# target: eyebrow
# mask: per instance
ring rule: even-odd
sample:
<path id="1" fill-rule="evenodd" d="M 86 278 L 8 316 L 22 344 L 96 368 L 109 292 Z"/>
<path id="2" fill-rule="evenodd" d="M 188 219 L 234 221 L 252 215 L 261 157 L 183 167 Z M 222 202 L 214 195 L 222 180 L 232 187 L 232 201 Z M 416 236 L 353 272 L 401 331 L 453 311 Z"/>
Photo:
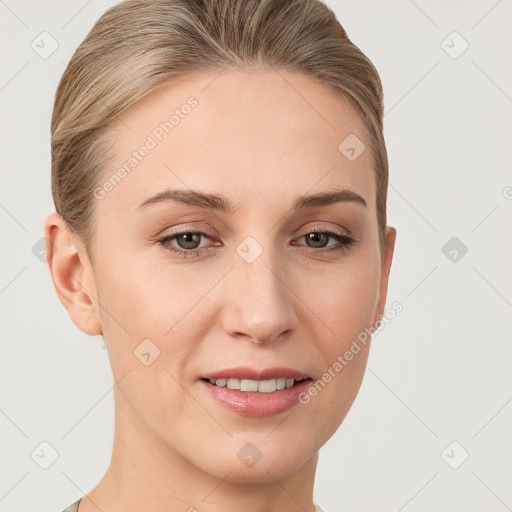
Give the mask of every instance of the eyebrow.
<path id="1" fill-rule="evenodd" d="M 215 194 L 204 193 L 192 190 L 180 189 L 167 189 L 142 202 L 137 208 L 137 211 L 149 205 L 166 201 L 176 201 L 185 204 L 201 208 L 233 214 L 236 209 L 225 197 Z M 358 194 L 348 189 L 337 189 L 311 195 L 302 195 L 297 198 L 293 204 L 292 209 L 298 211 L 305 210 L 311 208 L 331 205 L 337 203 L 342 203 L 355 202 L 367 208 L 367 204 L 364 198 Z"/>

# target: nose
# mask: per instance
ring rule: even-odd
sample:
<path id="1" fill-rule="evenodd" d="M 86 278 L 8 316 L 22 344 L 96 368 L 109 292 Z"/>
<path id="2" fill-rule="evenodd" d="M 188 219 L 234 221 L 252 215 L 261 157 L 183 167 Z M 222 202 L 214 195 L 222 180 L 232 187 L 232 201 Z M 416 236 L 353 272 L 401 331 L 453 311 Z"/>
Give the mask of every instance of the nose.
<path id="1" fill-rule="evenodd" d="M 223 328 L 228 335 L 240 339 L 244 338 L 257 344 L 267 344 L 290 335 L 297 328 L 298 318 L 295 310 L 296 298 L 292 291 L 293 287 L 289 282 L 290 276 L 285 271 L 282 264 L 270 255 L 270 251 L 265 250 L 253 263 L 248 263 L 240 258 L 235 260 L 233 269 L 227 277 L 225 301 L 223 312 Z"/>

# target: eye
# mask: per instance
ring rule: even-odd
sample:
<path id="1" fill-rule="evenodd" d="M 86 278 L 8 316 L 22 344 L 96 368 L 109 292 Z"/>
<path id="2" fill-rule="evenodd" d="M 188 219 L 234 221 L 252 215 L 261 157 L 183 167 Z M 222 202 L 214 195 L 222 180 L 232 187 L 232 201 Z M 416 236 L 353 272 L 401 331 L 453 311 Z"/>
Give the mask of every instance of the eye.
<path id="1" fill-rule="evenodd" d="M 165 248 L 170 251 L 186 257 L 193 257 L 198 255 L 205 250 L 211 249 L 211 247 L 200 247 L 201 239 L 202 237 L 209 238 L 207 234 L 199 231 L 183 231 L 172 235 L 168 235 L 156 241 Z M 178 247 L 170 243 L 175 239 Z"/>
<path id="2" fill-rule="evenodd" d="M 314 250 L 319 250 L 320 252 L 347 250 L 349 246 L 355 242 L 353 238 L 347 234 L 342 232 L 328 231 L 324 231 L 315 229 L 299 238 L 299 240 L 303 238 L 306 240 L 306 245 Z M 338 242 L 338 245 L 325 249 L 328 245 L 329 239 L 333 239 Z"/>

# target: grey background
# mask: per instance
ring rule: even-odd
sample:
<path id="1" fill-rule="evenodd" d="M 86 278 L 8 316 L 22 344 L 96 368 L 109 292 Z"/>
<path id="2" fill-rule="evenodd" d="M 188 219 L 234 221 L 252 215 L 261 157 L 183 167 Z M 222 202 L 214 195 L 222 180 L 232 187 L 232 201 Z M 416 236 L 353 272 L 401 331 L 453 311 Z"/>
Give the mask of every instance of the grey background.
<path id="1" fill-rule="evenodd" d="M 385 128 L 390 161 L 389 222 L 398 232 L 387 305 L 399 300 L 405 309 L 375 337 L 360 394 L 336 435 L 322 448 L 314 497 L 327 511 L 512 511 L 512 389 L 511 385 L 512 277 L 511 201 L 512 69 L 511 0 L 449 1 L 435 0 L 332 0 L 328 1 L 352 39 L 374 62 L 385 86 Z M 50 120 L 55 90 L 69 58 L 101 14 L 116 1 L 28 1 L 0 0 L 0 104 L 1 108 L 0 141 L 1 175 L 0 197 L 1 257 L 0 290 L 1 338 L 1 446 L 0 511 L 59 511 L 97 484 L 109 464 L 113 435 L 113 382 L 102 338 L 85 335 L 73 325 L 54 291 L 47 267 L 32 251 L 43 236 L 43 219 L 54 210 L 50 190 Z M 59 43 L 55 52 L 44 59 L 30 45 L 41 40 L 43 30 Z M 41 442 L 49 442 L 59 456 L 47 470 L 32 452 L 41 453 Z M 52 449 L 43 447 L 47 463 Z M 456 236 L 455 246 L 443 247 Z M 469 249 L 462 255 L 461 242 Z"/>

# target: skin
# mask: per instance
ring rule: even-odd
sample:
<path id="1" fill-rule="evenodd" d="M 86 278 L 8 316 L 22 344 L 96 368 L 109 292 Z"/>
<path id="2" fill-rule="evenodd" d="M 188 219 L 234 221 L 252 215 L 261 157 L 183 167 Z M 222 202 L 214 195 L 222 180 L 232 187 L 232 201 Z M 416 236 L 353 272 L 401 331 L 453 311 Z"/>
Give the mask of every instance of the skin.
<path id="1" fill-rule="evenodd" d="M 299 404 L 281 414 L 266 418 L 248 418 L 224 407 L 203 392 L 198 378 L 214 370 L 244 365 L 260 368 L 282 366 L 299 369 L 317 380 L 384 311 L 396 231 L 388 226 L 386 247 L 379 249 L 376 207 L 376 183 L 369 149 L 351 162 L 337 149 L 342 139 L 354 133 L 368 146 L 358 114 L 337 91 L 298 72 L 254 69 L 195 74 L 166 85 L 127 110 L 110 128 L 117 155 L 105 172 L 105 180 L 145 141 L 148 134 L 193 95 L 199 103 L 105 198 L 95 201 L 96 228 L 89 252 L 56 212 L 47 217 L 45 227 L 50 270 L 57 294 L 77 327 L 87 334 L 104 336 L 115 380 L 115 436 L 111 463 L 103 479 L 80 503 L 79 512 L 181 511 L 216 512 L 313 511 L 313 485 L 319 450 L 337 430 L 357 395 L 367 363 L 368 345 L 306 405 Z M 166 201 L 137 210 L 139 203 L 168 187 L 222 194 L 237 210 L 232 214 Z M 335 188 L 349 189 L 366 199 L 367 207 L 355 202 L 343 202 L 295 213 L 291 207 L 296 196 L 327 191 Z M 197 257 L 184 258 L 155 241 L 156 235 L 171 235 L 188 229 L 211 234 L 187 245 L 175 239 L 167 246 L 202 251 Z M 357 242 L 340 251 L 328 250 L 341 244 L 333 237 L 308 242 L 305 235 L 314 230 L 346 229 Z M 160 349 L 160 355 L 147 367 L 134 357 L 133 350 L 147 337 Z M 250 264 L 238 255 L 236 247 L 249 235 L 263 248 L 259 257 Z M 247 467 L 237 458 L 237 451 L 249 441 L 263 454 L 255 466 Z"/>

